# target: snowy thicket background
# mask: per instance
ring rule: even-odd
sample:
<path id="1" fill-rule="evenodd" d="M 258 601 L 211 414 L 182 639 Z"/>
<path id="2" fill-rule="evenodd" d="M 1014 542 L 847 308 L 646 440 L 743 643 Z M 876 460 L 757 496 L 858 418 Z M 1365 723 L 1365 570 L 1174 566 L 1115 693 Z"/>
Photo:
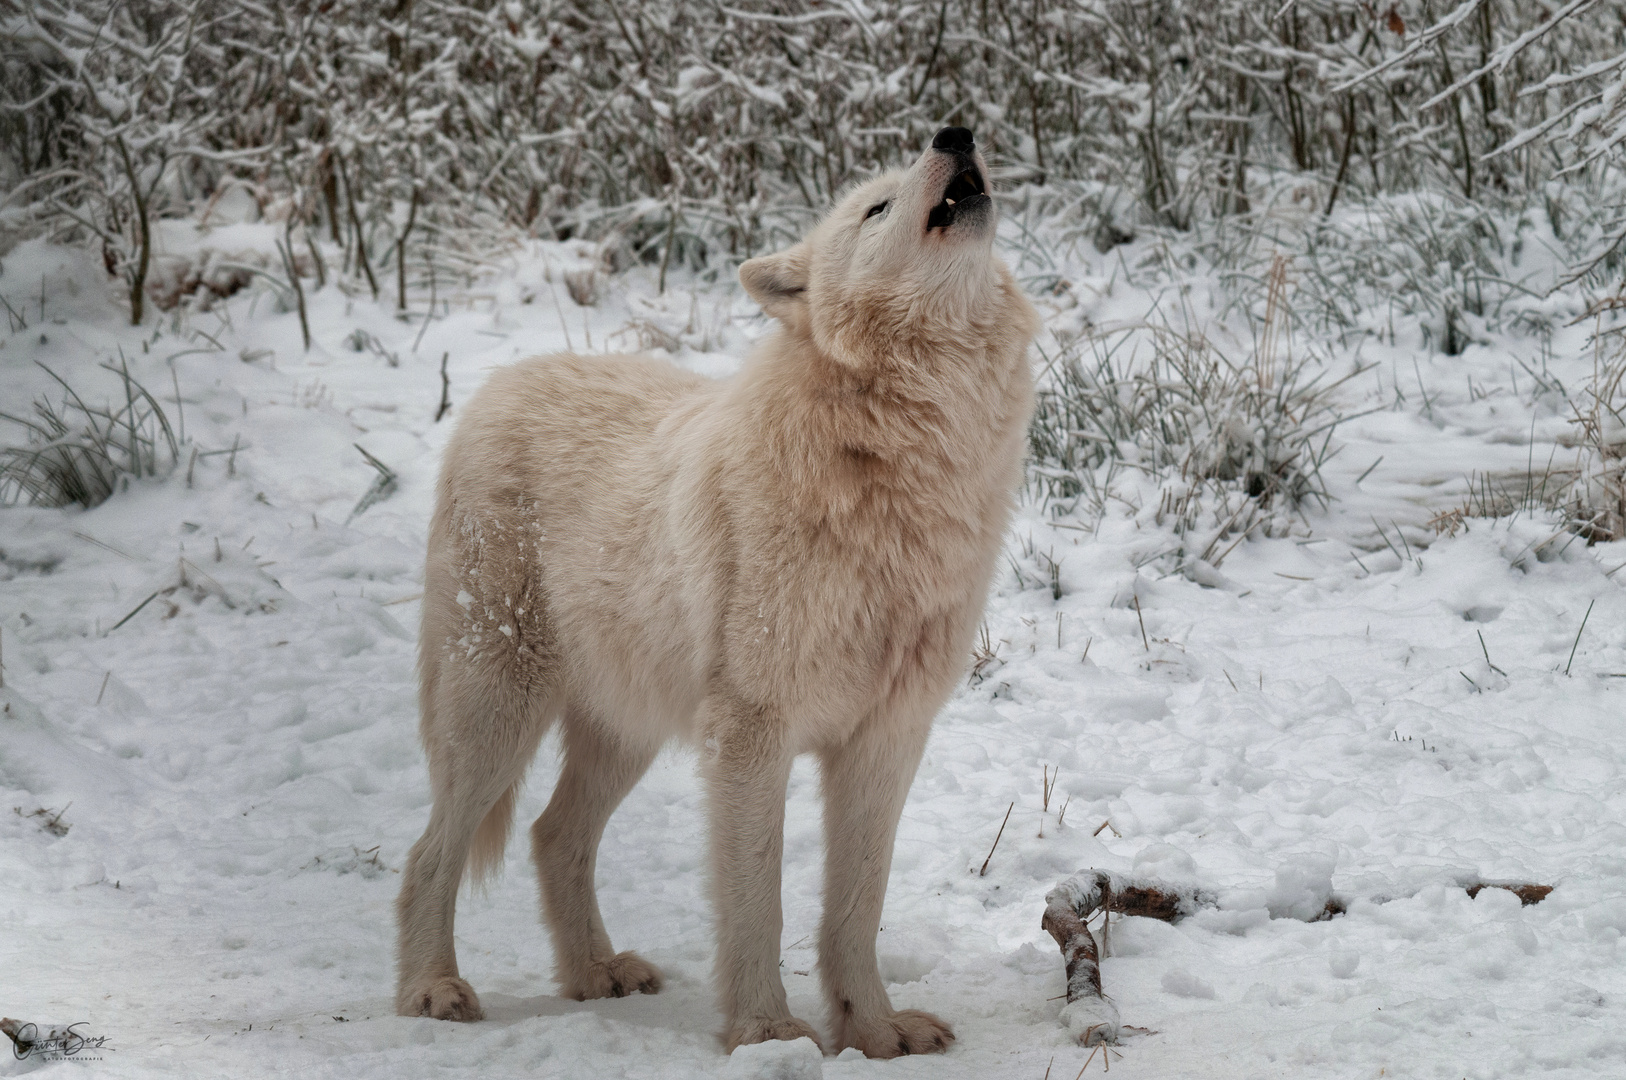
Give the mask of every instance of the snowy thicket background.
<path id="1" fill-rule="evenodd" d="M 1626 539 L 1626 339 L 1622 339 L 1626 6 L 1616 0 L 1269 0 L 830 0 L 292 3 L 0 0 L 0 1015 L 108 1036 L 95 1068 L 120 1075 L 395 1075 L 428 1067 L 486 1076 L 717 1076 L 732 1068 L 715 1044 L 700 794 L 688 750 L 667 753 L 610 824 L 598 869 L 611 935 L 666 969 L 661 996 L 580 1004 L 551 997 L 550 957 L 521 840 L 499 885 L 460 904 L 459 954 L 492 1019 L 470 1027 L 391 1017 L 393 902 L 403 855 L 428 818 L 411 674 L 423 543 L 440 447 L 485 370 L 533 352 L 651 350 L 704 374 L 727 375 L 770 327 L 732 282 L 738 261 L 794 241 L 845 183 L 912 159 L 944 123 L 970 126 L 1001 179 L 1001 250 L 1044 314 L 1028 481 L 966 682 L 940 718 L 901 827 L 879 952 L 895 1004 L 940 1012 L 961 1036 L 948 1057 L 883 1063 L 827 1058 L 826 1075 L 1063 1076 L 1100 1069 L 1059 1025 L 1062 960 L 1038 925 L 1047 889 L 1087 865 L 1200 884 L 1221 907 L 1176 926 L 1121 919 L 1103 977 L 1134 1034 L 1110 1063 L 1130 1076 L 1626 1076 Z M 802 765 L 791 782 L 783 971 L 795 1010 L 818 1020 L 814 965 L 820 867 L 815 769 Z M 539 813 L 557 761 L 548 744 L 520 812 Z M 1531 906 L 1480 882 L 1554 886 Z"/>

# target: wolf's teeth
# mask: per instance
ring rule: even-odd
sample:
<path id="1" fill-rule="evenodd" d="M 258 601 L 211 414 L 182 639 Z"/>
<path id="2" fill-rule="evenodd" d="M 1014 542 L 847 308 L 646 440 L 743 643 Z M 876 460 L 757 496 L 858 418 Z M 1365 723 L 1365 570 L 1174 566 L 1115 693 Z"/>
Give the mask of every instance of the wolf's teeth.
<path id="1" fill-rule="evenodd" d="M 945 197 L 944 201 L 947 205 L 951 206 L 955 205 L 955 200 Z"/>

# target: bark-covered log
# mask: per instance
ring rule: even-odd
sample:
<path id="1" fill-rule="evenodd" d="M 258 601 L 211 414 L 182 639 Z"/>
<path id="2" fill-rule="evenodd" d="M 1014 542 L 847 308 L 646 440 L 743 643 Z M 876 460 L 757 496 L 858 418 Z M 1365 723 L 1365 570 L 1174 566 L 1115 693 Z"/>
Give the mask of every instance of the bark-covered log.
<path id="1" fill-rule="evenodd" d="M 1098 947 L 1076 902 L 1079 891 L 1071 887 L 1077 879 L 1068 879 L 1046 896 L 1047 906 L 1041 925 L 1056 941 L 1061 950 L 1066 967 L 1067 983 L 1067 1003 L 1062 1009 L 1060 1019 L 1075 1034 L 1082 1045 L 1118 1042 L 1120 1024 L 1116 1007 L 1102 992 Z"/>
<path id="2" fill-rule="evenodd" d="M 1490 882 L 1479 882 L 1465 886 L 1468 895 L 1474 899 L 1483 888 L 1498 888 L 1511 892 L 1520 899 L 1522 907 L 1539 903 L 1551 893 L 1554 887 L 1549 885 Z"/>
<path id="3" fill-rule="evenodd" d="M 1061 882 L 1047 894 L 1042 926 L 1058 943 L 1066 966 L 1067 992 L 1060 1019 L 1084 1045 L 1117 1042 L 1122 1028 L 1116 1004 L 1104 993 L 1100 965 L 1107 946 L 1107 929 L 1113 914 L 1141 916 L 1175 923 L 1201 909 L 1219 907 L 1216 893 L 1195 885 L 1122 875 L 1086 868 Z M 1518 897 L 1525 906 L 1538 903 L 1553 891 L 1553 885 L 1469 881 L 1460 883 L 1471 898 L 1485 888 L 1501 888 Z M 1313 921 L 1320 921 L 1346 913 L 1345 901 L 1331 896 Z M 1099 945 L 1087 923 L 1098 911 L 1103 915 Z"/>
<path id="4" fill-rule="evenodd" d="M 1172 922 L 1204 906 L 1215 906 L 1215 894 L 1193 886 L 1181 886 L 1153 879 L 1131 878 L 1098 870 L 1085 870 L 1063 881 L 1047 895 L 1042 927 L 1058 942 L 1067 968 L 1067 1000 L 1060 1017 L 1084 1045 L 1117 1042 L 1121 1027 L 1117 1008 L 1103 992 L 1100 971 L 1101 950 L 1086 923 L 1098 911 L 1103 912 L 1103 942 L 1112 913 L 1139 915 Z"/>

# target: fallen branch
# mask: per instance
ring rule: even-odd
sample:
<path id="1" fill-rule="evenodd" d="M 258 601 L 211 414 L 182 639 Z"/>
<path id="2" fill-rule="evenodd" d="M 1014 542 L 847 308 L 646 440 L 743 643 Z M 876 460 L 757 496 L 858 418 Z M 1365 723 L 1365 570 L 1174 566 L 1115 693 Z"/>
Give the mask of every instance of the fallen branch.
<path id="1" fill-rule="evenodd" d="M 1512 893 L 1520 899 L 1522 907 L 1539 903 L 1553 891 L 1553 886 L 1533 884 L 1494 883 L 1488 882 L 1476 883 L 1464 886 L 1470 898 L 1475 898 L 1483 888 L 1499 888 Z"/>
<path id="2" fill-rule="evenodd" d="M 1115 1003 L 1104 992 L 1099 964 L 1107 945 L 1107 928 L 1112 913 L 1152 918 L 1173 924 L 1202 909 L 1218 909 L 1218 895 L 1196 885 L 1172 883 L 1153 878 L 1133 878 L 1094 868 L 1082 870 L 1058 884 L 1046 896 L 1046 908 L 1041 925 L 1059 945 L 1067 972 L 1067 1004 L 1062 1008 L 1059 1019 L 1086 1046 L 1117 1043 L 1123 1029 Z M 1524 907 L 1541 902 L 1554 890 L 1552 885 L 1471 880 L 1457 882 L 1473 899 L 1485 888 L 1503 889 L 1518 897 Z M 1321 921 L 1346 913 L 1347 899 L 1331 895 L 1320 912 L 1306 921 Z M 1100 947 L 1087 923 L 1098 911 L 1102 914 Z M 1389 898 L 1374 898 L 1377 903 Z"/>
<path id="3" fill-rule="evenodd" d="M 1079 911 L 1077 897 L 1069 888 L 1076 879 L 1069 879 L 1046 896 L 1047 906 L 1041 925 L 1056 941 L 1062 952 L 1067 974 L 1067 1003 L 1061 1011 L 1061 1022 L 1074 1032 L 1082 1045 L 1118 1041 L 1121 1024 L 1116 1006 L 1105 995 L 1102 988 L 1097 945 Z"/>

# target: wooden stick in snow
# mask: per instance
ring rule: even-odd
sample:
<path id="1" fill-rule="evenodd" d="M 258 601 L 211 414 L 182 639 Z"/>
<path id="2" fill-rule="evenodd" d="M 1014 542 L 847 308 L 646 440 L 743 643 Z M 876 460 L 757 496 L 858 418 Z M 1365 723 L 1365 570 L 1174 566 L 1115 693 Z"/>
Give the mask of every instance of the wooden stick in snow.
<path id="1" fill-rule="evenodd" d="M 1218 908 L 1217 894 L 1194 885 L 1173 883 L 1153 878 L 1135 878 L 1095 869 L 1084 869 L 1061 882 L 1045 896 L 1047 905 L 1041 925 L 1059 945 L 1068 975 L 1066 1001 L 1059 1018 L 1085 1046 L 1118 1043 L 1122 1027 L 1116 1006 L 1103 990 L 1100 962 L 1106 951 L 1106 926 L 1112 912 L 1174 923 L 1204 908 Z M 1503 889 L 1518 897 L 1524 907 L 1541 902 L 1554 890 L 1552 885 L 1461 880 L 1456 883 L 1474 898 L 1485 888 Z M 1311 922 L 1345 913 L 1348 898 L 1333 895 Z M 1100 948 L 1087 923 L 1099 911 L 1103 916 Z"/>

